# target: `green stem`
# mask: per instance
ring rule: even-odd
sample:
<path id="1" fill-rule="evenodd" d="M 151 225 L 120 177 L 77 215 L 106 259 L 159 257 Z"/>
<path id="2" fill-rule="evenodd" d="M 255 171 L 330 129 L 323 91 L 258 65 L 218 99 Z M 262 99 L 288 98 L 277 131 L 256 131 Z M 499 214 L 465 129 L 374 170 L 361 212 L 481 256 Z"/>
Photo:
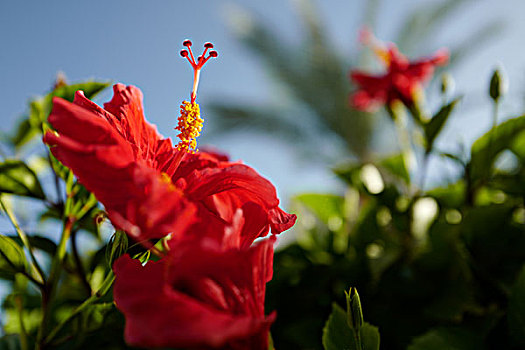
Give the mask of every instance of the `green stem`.
<path id="1" fill-rule="evenodd" d="M 487 152 L 487 157 L 489 157 L 492 152 L 493 144 L 495 135 L 495 130 L 497 126 L 498 121 L 499 107 L 499 102 L 495 101 L 493 106 L 494 106 L 493 110 L 492 121 L 491 135 L 489 141 L 489 152 Z"/>
<path id="2" fill-rule="evenodd" d="M 18 312 L 20 329 L 20 340 L 21 350 L 28 350 L 28 346 L 27 333 L 23 320 L 23 309 L 22 300 L 21 296 L 16 296 L 14 301 L 16 308 Z"/>
<path id="3" fill-rule="evenodd" d="M 27 249 L 31 258 L 33 265 L 37 271 L 40 276 L 42 283 L 45 283 L 45 275 L 33 252 L 33 248 L 29 241 L 28 237 L 25 232 L 21 229 L 15 216 L 8 204 L 7 206 L 0 195 L 0 204 L 15 229 L 23 244 Z"/>
<path id="4" fill-rule="evenodd" d="M 497 125 L 498 121 L 499 109 L 499 102 L 495 102 L 494 104 L 493 117 L 493 124 L 492 129 L 495 129 Z"/>
<path id="5" fill-rule="evenodd" d="M 428 166 L 429 160 L 430 152 L 425 152 L 423 158 L 420 171 L 419 187 L 422 192 L 425 184 Z"/>
<path id="6" fill-rule="evenodd" d="M 407 128 L 407 116 L 403 109 L 400 110 L 401 106 L 393 106 L 387 109 L 391 116 L 394 122 L 396 129 L 399 146 L 402 154 L 405 165 L 409 172 L 411 167 L 411 161 L 413 158 L 413 152 L 411 142 L 411 138 Z"/>
<path id="7" fill-rule="evenodd" d="M 80 313 L 86 309 L 89 305 L 103 297 L 110 289 L 114 281 L 115 277 L 114 273 L 110 270 L 109 274 L 106 277 L 98 291 L 93 295 L 76 308 L 72 313 L 58 324 L 49 334 L 44 341 L 45 344 L 49 344 L 56 336 L 63 327 L 70 321 Z"/>
<path id="8" fill-rule="evenodd" d="M 77 230 L 73 230 L 71 237 L 71 245 L 74 261 L 75 259 L 76 270 L 77 274 L 88 295 L 91 295 L 92 293 L 91 287 L 87 279 L 82 262 L 80 256 L 77 246 Z"/>
<path id="9" fill-rule="evenodd" d="M 57 287 L 63 262 L 66 252 L 67 241 L 68 241 L 72 231 L 73 226 L 76 220 L 75 216 L 67 216 L 64 225 L 57 251 L 53 259 L 51 269 L 45 291 L 42 296 L 42 321 L 37 336 L 37 347 L 41 349 L 45 345 L 44 338 L 51 315 L 50 305 Z M 68 196 L 68 201 L 71 199 Z"/>
<path id="10" fill-rule="evenodd" d="M 54 168 L 53 163 L 50 152 L 48 151 L 47 153 L 48 157 L 48 161 L 54 177 L 54 181 L 57 198 L 58 204 L 59 206 L 63 206 L 63 200 L 61 191 L 60 186 L 60 179 Z"/>

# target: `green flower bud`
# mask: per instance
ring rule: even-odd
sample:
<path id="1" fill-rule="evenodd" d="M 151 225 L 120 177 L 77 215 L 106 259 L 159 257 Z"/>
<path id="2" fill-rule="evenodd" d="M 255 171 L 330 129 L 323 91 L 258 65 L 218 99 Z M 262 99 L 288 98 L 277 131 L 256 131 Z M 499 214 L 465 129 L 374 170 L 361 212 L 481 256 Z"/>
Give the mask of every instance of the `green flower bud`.
<path id="1" fill-rule="evenodd" d="M 506 82 L 506 81 L 500 69 L 496 69 L 493 73 L 491 78 L 489 92 L 491 98 L 496 102 L 505 94 L 507 89 Z"/>
<path id="2" fill-rule="evenodd" d="M 441 77 L 440 91 L 443 94 L 451 93 L 454 89 L 455 86 L 455 82 L 451 74 L 447 73 L 443 73 Z"/>
<path id="3" fill-rule="evenodd" d="M 359 296 L 356 289 L 352 287 L 349 292 L 345 292 L 346 296 L 347 306 L 347 322 L 349 326 L 357 331 L 362 327 L 363 322 L 363 316 L 362 309 Z"/>

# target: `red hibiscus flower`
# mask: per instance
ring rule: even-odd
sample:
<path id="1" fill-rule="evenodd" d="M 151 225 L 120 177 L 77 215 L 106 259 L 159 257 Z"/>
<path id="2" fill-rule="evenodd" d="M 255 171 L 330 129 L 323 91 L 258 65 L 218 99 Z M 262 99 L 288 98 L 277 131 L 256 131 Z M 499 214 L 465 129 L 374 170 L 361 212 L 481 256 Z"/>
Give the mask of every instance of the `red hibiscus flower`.
<path id="1" fill-rule="evenodd" d="M 446 65 L 449 56 L 447 50 L 440 50 L 430 57 L 410 62 L 405 56 L 400 53 L 395 45 L 390 43 L 387 49 L 376 42 L 372 42 L 374 50 L 384 63 L 387 69 L 386 73 L 379 75 L 373 75 L 357 70 L 350 71 L 350 77 L 359 89 L 350 96 L 350 101 L 352 106 L 360 110 L 370 110 L 379 105 L 385 104 L 390 105 L 397 100 L 409 107 L 413 105 L 415 96 L 421 88 L 421 84 L 430 79 L 433 74 L 435 66 Z M 369 35 L 364 36 L 366 41 L 374 41 L 373 36 Z"/>
<path id="2" fill-rule="evenodd" d="M 117 306 L 126 318 L 125 335 L 126 342 L 133 346 L 154 347 L 244 349 L 267 350 L 269 329 L 275 318 L 275 312 L 265 317 L 264 310 L 265 286 L 272 277 L 272 265 L 274 237 L 259 242 L 246 249 L 230 248 L 238 245 L 235 241 L 239 235 L 239 224 L 229 229 L 234 231 L 217 234 L 226 238 L 225 245 L 219 245 L 205 238 L 197 241 L 176 239 L 171 241 L 169 254 L 157 262 L 150 261 L 145 266 L 126 255 L 118 259 L 113 266 L 116 277 L 114 288 L 114 298 Z"/>
<path id="3" fill-rule="evenodd" d="M 226 157 L 212 153 L 196 152 L 196 139 L 203 124 L 196 102 L 183 102 L 178 126 L 180 143 L 174 148 L 170 140 L 162 138 L 153 126 L 144 120 L 141 91 L 136 87 L 117 84 L 114 88 L 114 98 L 102 108 L 86 98 L 81 91 L 77 92 L 73 104 L 55 97 L 49 121 L 56 131 L 46 133 L 43 140 L 50 145 L 54 156 L 71 169 L 81 183 L 96 196 L 105 207 L 112 222 L 139 241 L 154 238 L 160 238 L 171 232 L 182 231 L 196 220 L 231 222 L 236 208 L 244 208 L 246 215 L 253 214 L 249 224 L 251 237 L 245 240 L 247 246 L 257 237 L 266 235 L 269 229 L 274 233 L 279 233 L 291 227 L 295 222 L 296 216 L 285 213 L 278 206 L 279 202 L 273 185 L 245 164 L 228 162 Z M 200 70 L 207 59 L 199 58 Z"/>

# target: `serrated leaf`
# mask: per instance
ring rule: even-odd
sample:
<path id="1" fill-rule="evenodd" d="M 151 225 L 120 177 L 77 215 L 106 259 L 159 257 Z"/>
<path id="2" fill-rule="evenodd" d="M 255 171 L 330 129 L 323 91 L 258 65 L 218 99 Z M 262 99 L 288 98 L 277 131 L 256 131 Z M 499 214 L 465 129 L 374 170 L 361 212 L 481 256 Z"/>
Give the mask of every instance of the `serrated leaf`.
<path id="1" fill-rule="evenodd" d="M 525 265 L 521 271 L 512 289 L 508 306 L 508 319 L 510 334 L 516 346 L 525 346 Z"/>
<path id="2" fill-rule="evenodd" d="M 459 102 L 460 98 L 457 98 L 451 102 L 441 107 L 439 111 L 424 125 L 424 130 L 426 141 L 426 152 L 429 153 L 432 149 L 435 140 L 444 126 L 448 118 L 458 102 Z"/>
<path id="3" fill-rule="evenodd" d="M 407 349 L 408 350 L 441 350 L 445 349 L 452 350 L 480 350 L 485 349 L 483 342 L 483 338 L 476 334 L 461 329 L 445 328 L 436 328 L 414 339 Z"/>
<path id="4" fill-rule="evenodd" d="M 346 312 L 340 307 L 335 302 L 332 306 L 332 312 L 327 321 L 323 329 L 322 343 L 325 350 L 340 350 L 344 349 L 353 350 L 358 350 L 357 343 L 354 333 L 348 325 Z"/>
<path id="5" fill-rule="evenodd" d="M 511 147 L 516 139 L 525 129 L 525 116 L 521 116 L 516 118 L 510 119 L 500 124 L 485 134 L 474 142 L 471 148 L 471 159 L 469 163 L 469 168 L 471 181 L 474 183 L 484 180 L 489 176 L 494 162 L 498 154 L 502 151 Z"/>
<path id="6" fill-rule="evenodd" d="M 18 272 L 25 271 L 27 262 L 23 249 L 15 241 L 4 235 L 0 235 L 0 270 L 10 273 L 14 273 Z"/>
<path id="7" fill-rule="evenodd" d="M 17 160 L 6 160 L 0 164 L 0 192 L 42 199 L 45 199 L 45 195 L 38 179 L 34 171 L 27 166 L 24 162 Z"/>

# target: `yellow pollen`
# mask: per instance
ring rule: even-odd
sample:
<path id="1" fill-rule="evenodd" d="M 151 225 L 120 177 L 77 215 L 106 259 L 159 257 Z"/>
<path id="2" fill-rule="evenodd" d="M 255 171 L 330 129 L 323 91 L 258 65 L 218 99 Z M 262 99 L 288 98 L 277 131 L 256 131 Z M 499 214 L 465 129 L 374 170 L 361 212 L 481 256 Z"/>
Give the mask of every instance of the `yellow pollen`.
<path id="1" fill-rule="evenodd" d="M 181 114 L 178 119 L 178 124 L 175 129 L 181 132 L 177 135 L 180 140 L 176 147 L 180 151 L 185 151 L 189 153 L 194 153 L 198 152 L 196 139 L 199 136 L 202 129 L 204 120 L 200 116 L 200 112 L 199 105 L 194 102 L 183 101 L 180 107 Z"/>
<path id="2" fill-rule="evenodd" d="M 173 183 L 171 178 L 167 173 L 163 172 L 160 175 L 160 177 L 161 181 L 168 185 L 168 189 L 171 191 L 173 191 L 176 189 Z"/>
<path id="3" fill-rule="evenodd" d="M 389 51 L 387 49 L 380 46 L 377 46 L 373 48 L 373 50 L 377 57 L 387 66 L 391 65 L 390 64 L 390 60 L 391 60 Z"/>

